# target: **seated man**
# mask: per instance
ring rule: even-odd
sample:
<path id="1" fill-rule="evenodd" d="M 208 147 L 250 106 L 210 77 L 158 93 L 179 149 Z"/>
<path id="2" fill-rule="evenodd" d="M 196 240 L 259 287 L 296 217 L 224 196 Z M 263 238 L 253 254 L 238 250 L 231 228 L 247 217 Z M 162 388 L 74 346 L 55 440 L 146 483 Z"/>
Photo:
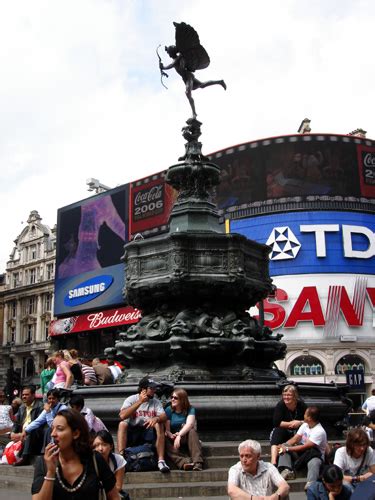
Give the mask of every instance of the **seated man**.
<path id="1" fill-rule="evenodd" d="M 44 405 L 44 409 L 37 418 L 28 424 L 23 430 L 23 434 L 26 436 L 34 431 L 38 429 L 42 430 L 44 433 L 43 442 L 43 446 L 42 453 L 44 448 L 50 441 L 50 436 L 52 423 L 57 413 L 61 410 L 67 409 L 67 406 L 59 401 L 59 396 L 60 392 L 59 389 L 50 389 L 47 393 L 47 401 Z M 46 424 L 48 426 L 45 428 Z"/>
<path id="2" fill-rule="evenodd" d="M 83 415 L 88 425 L 90 433 L 95 435 L 98 432 L 102 430 L 108 430 L 102 420 L 95 415 L 91 409 L 85 406 L 84 399 L 81 395 L 74 395 L 70 399 L 69 403 L 71 407 Z"/>
<path id="3" fill-rule="evenodd" d="M 300 427 L 295 435 L 283 444 L 279 445 L 279 453 L 281 453 L 278 464 L 281 471 L 281 475 L 286 479 L 295 479 L 295 474 L 293 471 L 292 462 L 296 462 L 300 456 L 302 462 L 307 466 L 307 482 L 305 486 L 305 492 L 311 484 L 318 479 L 321 465 L 324 457 L 327 446 L 327 436 L 325 430 L 319 422 L 320 412 L 316 406 L 311 406 L 306 409 L 304 416 L 304 422 Z"/>
<path id="4" fill-rule="evenodd" d="M 118 450 L 122 454 L 127 446 L 129 447 L 143 444 L 147 442 L 154 443 L 156 430 L 156 448 L 158 456 L 158 467 L 161 472 L 169 472 L 169 468 L 165 462 L 164 458 L 165 442 L 165 433 L 164 422 L 166 422 L 167 418 L 161 403 L 158 399 L 154 397 L 156 389 L 159 385 L 153 380 L 146 377 L 139 381 L 138 393 L 127 398 L 124 402 L 120 411 L 119 416 L 122 421 L 119 423 L 118 434 Z"/>
<path id="5" fill-rule="evenodd" d="M 43 442 L 43 433 L 42 429 L 38 429 L 28 434 L 24 432 L 25 428 L 41 414 L 43 410 L 43 402 L 35 399 L 35 386 L 24 386 L 21 394 L 23 403 L 18 410 L 11 434 L 11 441 L 17 441 L 22 440 L 24 445 L 20 461 L 14 465 L 26 465 L 30 463 L 31 456 L 40 454 Z"/>
<path id="6" fill-rule="evenodd" d="M 240 461 L 229 469 L 228 484 L 228 494 L 232 500 L 257 500 L 261 497 L 264 500 L 277 500 L 288 497 L 290 487 L 280 474 L 275 466 L 260 460 L 261 448 L 260 444 L 256 441 L 250 439 L 241 443 L 238 448 Z"/>

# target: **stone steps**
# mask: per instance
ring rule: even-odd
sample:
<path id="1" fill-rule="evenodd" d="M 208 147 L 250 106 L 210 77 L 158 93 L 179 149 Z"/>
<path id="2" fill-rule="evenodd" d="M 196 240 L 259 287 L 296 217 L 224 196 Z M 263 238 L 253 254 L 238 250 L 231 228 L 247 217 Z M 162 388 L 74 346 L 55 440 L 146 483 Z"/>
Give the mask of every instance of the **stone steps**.
<path id="1" fill-rule="evenodd" d="M 202 445 L 205 462 L 203 471 L 188 471 L 173 470 L 169 473 L 163 474 L 158 471 L 125 474 L 124 489 L 129 492 L 132 499 L 148 499 L 146 500 L 179 498 L 190 500 L 205 498 L 212 500 L 221 500 L 228 498 L 226 494 L 228 468 L 238 461 L 238 442 L 207 442 Z M 0 491 L 6 489 L 25 492 L 29 495 L 33 476 L 33 466 L 16 467 L 4 465 L 0 465 Z M 302 476 L 289 483 L 293 494 L 301 494 L 307 478 Z M 262 456 L 265 461 L 269 460 L 270 445 L 265 441 L 262 445 Z"/>

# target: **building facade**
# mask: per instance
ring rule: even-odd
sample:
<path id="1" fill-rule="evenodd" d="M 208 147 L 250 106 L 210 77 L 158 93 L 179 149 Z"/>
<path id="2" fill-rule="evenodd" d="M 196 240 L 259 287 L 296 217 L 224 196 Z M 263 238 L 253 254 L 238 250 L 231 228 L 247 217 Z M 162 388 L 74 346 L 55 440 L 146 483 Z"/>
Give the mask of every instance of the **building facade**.
<path id="1" fill-rule="evenodd" d="M 50 348 L 49 335 L 49 326 L 53 317 L 54 283 L 56 247 L 56 226 L 52 229 L 42 223 L 42 219 L 37 211 L 31 211 L 26 225 L 16 240 L 8 261 L 5 274 L 5 282 L 0 292 L 3 309 L 1 359 L 1 372 L 3 376 L 8 368 L 13 368 L 21 371 L 21 376 L 24 381 L 31 381 L 43 369 L 45 360 Z M 1 379 L 1 386 L 6 382 Z"/>

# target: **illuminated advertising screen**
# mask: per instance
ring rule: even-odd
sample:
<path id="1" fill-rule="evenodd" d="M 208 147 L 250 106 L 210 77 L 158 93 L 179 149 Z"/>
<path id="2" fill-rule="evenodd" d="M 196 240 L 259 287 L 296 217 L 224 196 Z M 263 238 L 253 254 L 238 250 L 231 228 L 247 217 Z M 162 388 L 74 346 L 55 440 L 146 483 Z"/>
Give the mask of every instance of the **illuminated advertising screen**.
<path id="1" fill-rule="evenodd" d="M 314 211 L 308 212 L 302 211 L 253 217 L 230 221 L 230 229 L 231 233 L 240 233 L 253 240 L 269 245 L 271 249 L 269 270 L 271 276 L 301 274 L 326 273 L 375 274 L 375 218 L 373 214 L 357 212 L 322 211 Z"/>
<path id="2" fill-rule="evenodd" d="M 375 141 L 348 136 L 308 134 L 304 135 L 278 137 L 242 144 L 210 155 L 210 160 L 221 167 L 221 184 L 215 189 L 218 206 L 225 211 L 233 213 L 235 209 L 243 209 L 250 207 L 272 206 L 280 203 L 286 205 L 291 202 L 303 205 L 311 200 L 326 202 L 348 201 L 362 203 L 367 202 L 361 198 L 375 199 Z"/>
<path id="3" fill-rule="evenodd" d="M 168 221 L 171 210 L 177 195 L 176 191 L 166 183 L 164 178 L 165 172 L 161 172 L 150 177 L 138 180 L 130 184 L 130 207 L 129 211 L 130 227 L 130 239 L 139 233 L 145 236 L 168 230 Z"/>
<path id="4" fill-rule="evenodd" d="M 114 189 L 58 210 L 58 218 L 55 290 L 55 315 L 67 315 L 86 310 L 99 309 L 123 303 L 122 291 L 124 284 L 124 266 L 120 259 L 124 253 L 124 246 L 128 239 L 128 184 Z"/>

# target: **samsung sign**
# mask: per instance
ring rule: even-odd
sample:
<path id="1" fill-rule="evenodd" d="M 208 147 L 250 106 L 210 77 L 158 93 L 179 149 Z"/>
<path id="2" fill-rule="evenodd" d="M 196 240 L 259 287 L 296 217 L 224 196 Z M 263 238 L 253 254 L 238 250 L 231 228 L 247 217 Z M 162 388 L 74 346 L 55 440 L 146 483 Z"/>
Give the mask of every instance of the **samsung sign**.
<path id="1" fill-rule="evenodd" d="M 64 299 L 64 304 L 69 307 L 80 305 L 91 301 L 99 296 L 107 290 L 111 285 L 113 281 L 113 277 L 110 275 L 100 275 L 83 282 L 70 289 Z"/>
<path id="2" fill-rule="evenodd" d="M 375 274 L 375 224 L 374 215 L 354 212 L 296 212 L 256 217 L 231 221 L 231 232 L 243 234 L 249 238 L 271 246 L 270 259 L 270 276 L 276 276 L 293 274 L 330 273 Z"/>

